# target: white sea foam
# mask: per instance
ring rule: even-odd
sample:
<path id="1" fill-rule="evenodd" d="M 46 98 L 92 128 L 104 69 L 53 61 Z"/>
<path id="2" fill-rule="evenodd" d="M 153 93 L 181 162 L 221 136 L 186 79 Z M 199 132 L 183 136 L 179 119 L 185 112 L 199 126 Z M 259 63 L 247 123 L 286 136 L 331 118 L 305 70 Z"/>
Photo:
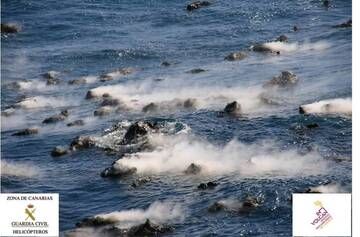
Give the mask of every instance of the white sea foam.
<path id="1" fill-rule="evenodd" d="M 286 176 L 305 176 L 326 173 L 329 163 L 322 158 L 317 152 L 311 152 L 305 155 L 301 155 L 295 150 L 282 150 L 274 148 L 279 147 L 276 143 L 269 141 L 250 145 L 234 140 L 223 146 L 216 146 L 208 142 L 191 137 L 186 134 L 180 134 L 171 137 L 152 135 L 151 141 L 157 149 L 153 151 L 140 152 L 128 155 L 115 162 L 114 167 L 136 167 L 138 173 L 151 174 L 169 173 L 180 174 L 192 163 L 201 166 L 201 174 L 208 175 L 223 175 L 236 173 L 243 177 L 265 177 L 270 178 Z"/>
<path id="2" fill-rule="evenodd" d="M 117 227 L 122 228 L 127 228 L 144 223 L 148 218 L 152 222 L 159 224 L 170 223 L 177 221 L 181 221 L 184 219 L 185 215 L 184 211 L 181 205 L 168 202 L 162 202 L 158 201 L 153 203 L 146 209 L 133 209 L 103 214 L 96 215 L 96 217 L 100 217 L 106 220 L 108 220 L 116 223 Z"/>
<path id="3" fill-rule="evenodd" d="M 3 159 L 1 159 L 1 176 L 6 176 L 25 177 L 33 177 L 39 174 L 39 170 L 35 167 L 31 165 L 23 163 L 21 163 L 9 162 Z"/>
<path id="4" fill-rule="evenodd" d="M 301 107 L 307 115 L 308 114 L 338 114 L 351 115 L 352 113 L 352 99 L 350 98 L 338 98 L 334 99 L 324 100 L 309 104 L 303 105 Z"/>
<path id="5" fill-rule="evenodd" d="M 264 45 L 274 51 L 277 51 L 289 53 L 299 51 L 313 51 L 313 50 L 317 51 L 321 51 L 326 49 L 330 47 L 329 43 L 325 41 L 321 41 L 310 43 L 311 42 L 300 43 L 296 42 L 292 43 L 281 42 L 275 41 L 277 42 L 272 42 L 264 43 Z"/>

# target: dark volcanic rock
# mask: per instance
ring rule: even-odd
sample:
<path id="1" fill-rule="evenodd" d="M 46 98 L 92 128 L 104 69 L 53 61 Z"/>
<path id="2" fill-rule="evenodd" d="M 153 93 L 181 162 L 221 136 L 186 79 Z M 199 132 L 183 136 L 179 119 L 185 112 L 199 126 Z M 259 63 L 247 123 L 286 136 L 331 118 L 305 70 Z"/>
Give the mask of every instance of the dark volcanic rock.
<path id="1" fill-rule="evenodd" d="M 131 187 L 135 188 L 140 186 L 149 182 L 151 182 L 151 178 L 149 177 L 143 177 L 139 178 L 134 181 L 133 182 L 131 185 Z"/>
<path id="2" fill-rule="evenodd" d="M 312 124 L 307 124 L 306 127 L 310 129 L 317 128 L 320 126 L 316 123 L 310 123 Z"/>
<path id="3" fill-rule="evenodd" d="M 128 129 L 125 134 L 122 142 L 123 144 L 127 144 L 136 143 L 139 138 L 142 137 L 146 136 L 150 130 L 151 131 L 154 127 L 154 126 L 152 123 L 144 121 L 139 121 L 134 123 L 128 128 Z"/>
<path id="4" fill-rule="evenodd" d="M 81 120 L 76 120 L 67 124 L 68 127 L 77 126 L 83 126 L 85 124 L 83 120 L 79 119 Z"/>
<path id="5" fill-rule="evenodd" d="M 91 217 L 89 218 L 85 218 L 79 222 L 77 224 L 76 222 L 76 227 L 99 227 L 107 225 L 113 224 L 116 222 L 109 219 L 105 219 L 101 217 Z"/>
<path id="6" fill-rule="evenodd" d="M 142 108 L 142 111 L 146 113 L 147 112 L 154 112 L 158 110 L 159 108 L 160 107 L 156 104 L 152 102 Z"/>
<path id="7" fill-rule="evenodd" d="M 128 232 L 128 236 L 130 237 L 141 236 L 158 236 L 161 234 L 162 234 L 173 231 L 173 228 L 168 226 L 160 225 L 151 222 L 149 221 L 151 220 L 147 219 L 144 224 L 141 224 L 137 226 L 131 227 Z"/>
<path id="8" fill-rule="evenodd" d="M 20 27 L 15 24 L 7 23 L 1 23 L 1 33 L 18 33 L 20 31 Z"/>
<path id="9" fill-rule="evenodd" d="M 68 84 L 73 85 L 77 85 L 86 84 L 87 82 L 85 78 L 77 78 L 79 79 L 74 79 L 69 81 Z"/>
<path id="10" fill-rule="evenodd" d="M 196 108 L 197 103 L 197 99 L 193 98 L 188 98 L 190 99 L 186 99 L 183 104 L 184 108 L 190 109 L 192 108 Z"/>
<path id="11" fill-rule="evenodd" d="M 243 213 L 247 213 L 253 210 L 259 206 L 260 206 L 262 202 L 259 198 L 250 196 L 245 198 L 245 200 L 241 202 L 236 200 L 224 201 L 218 201 L 211 205 L 208 209 L 209 212 L 230 211 L 230 212 Z"/>
<path id="12" fill-rule="evenodd" d="M 46 79 L 57 79 L 57 77 L 58 77 L 60 73 L 56 71 L 49 71 L 41 75 Z"/>
<path id="13" fill-rule="evenodd" d="M 196 74 L 201 73 L 207 71 L 205 70 L 200 68 L 197 68 L 187 71 L 187 73 Z"/>
<path id="14" fill-rule="evenodd" d="M 62 156 L 69 153 L 69 150 L 63 147 L 59 146 L 55 147 L 51 152 L 51 156 L 56 157 Z"/>
<path id="15" fill-rule="evenodd" d="M 291 72 L 287 71 L 283 71 L 282 73 L 281 71 L 281 75 L 274 77 L 271 80 L 264 84 L 264 86 L 276 86 L 285 87 L 292 86 L 297 84 L 298 80 L 297 76 Z"/>
<path id="16" fill-rule="evenodd" d="M 252 49 L 253 51 L 257 52 L 270 53 L 274 53 L 274 51 L 270 48 L 263 44 L 257 44 L 253 46 Z"/>
<path id="17" fill-rule="evenodd" d="M 198 189 L 206 190 L 207 189 L 214 189 L 218 184 L 215 182 L 208 182 L 206 183 L 202 183 L 198 185 Z"/>
<path id="18" fill-rule="evenodd" d="M 94 116 L 101 116 L 99 117 L 110 115 L 111 111 L 111 109 L 110 108 L 106 106 L 107 107 L 102 107 L 94 111 Z"/>
<path id="19" fill-rule="evenodd" d="M 121 104 L 120 100 L 116 99 L 108 98 L 106 98 L 102 101 L 101 106 L 117 106 Z"/>
<path id="20" fill-rule="evenodd" d="M 329 6 L 330 8 L 330 0 L 323 0 L 323 5 L 328 8 Z"/>
<path id="21" fill-rule="evenodd" d="M 114 163 L 111 167 L 107 168 L 101 172 L 101 177 L 119 177 L 119 178 L 124 176 L 128 176 L 136 173 L 137 172 L 137 168 L 135 167 L 126 167 L 122 166 L 120 167 L 115 164 L 117 163 Z"/>
<path id="22" fill-rule="evenodd" d="M 36 128 L 27 128 L 23 130 L 21 130 L 12 134 L 14 136 L 23 136 L 36 134 L 38 133 L 38 129 Z"/>
<path id="23" fill-rule="evenodd" d="M 85 98 L 88 99 L 92 99 L 100 97 L 98 96 L 97 96 L 95 92 L 91 90 L 90 89 L 87 93 Z"/>
<path id="24" fill-rule="evenodd" d="M 200 9 L 199 8 L 211 5 L 212 4 L 208 1 L 197 1 L 192 3 L 186 6 L 188 7 L 186 8 L 188 11 L 192 11 L 196 9 Z"/>
<path id="25" fill-rule="evenodd" d="M 261 200 L 259 198 L 248 196 L 250 197 L 246 197 L 244 201 L 242 206 L 244 206 L 242 207 L 246 209 L 249 208 L 253 208 L 257 207 L 261 204 Z"/>
<path id="26" fill-rule="evenodd" d="M 224 112 L 228 114 L 237 115 L 241 114 L 241 106 L 238 102 L 234 101 L 226 105 L 225 109 L 224 107 Z"/>
<path id="27" fill-rule="evenodd" d="M 247 56 L 248 55 L 243 52 L 234 52 L 236 53 L 232 53 L 228 55 L 224 58 L 224 60 L 233 61 L 245 59 Z"/>
<path id="28" fill-rule="evenodd" d="M 352 19 L 348 20 L 347 22 L 334 26 L 337 28 L 343 28 L 352 27 Z"/>
<path id="29" fill-rule="evenodd" d="M 226 209 L 226 207 L 223 203 L 219 202 L 215 202 L 215 203 L 211 205 L 208 209 L 209 212 L 218 212 Z"/>
<path id="30" fill-rule="evenodd" d="M 161 66 L 163 66 L 167 67 L 171 65 L 171 63 L 167 61 L 165 61 L 161 63 Z"/>
<path id="31" fill-rule="evenodd" d="M 201 171 L 201 166 L 197 165 L 193 163 L 191 163 L 184 172 L 185 174 L 189 174 L 194 175 L 199 174 Z"/>
<path id="32" fill-rule="evenodd" d="M 46 85 L 56 85 L 60 83 L 61 82 L 60 79 L 56 78 L 50 78 L 46 79 Z"/>
<path id="33" fill-rule="evenodd" d="M 89 136 L 78 136 L 71 142 L 70 147 L 71 150 L 76 150 L 88 148 L 93 147 L 95 144 L 94 140 Z"/>
<path id="34" fill-rule="evenodd" d="M 68 110 L 63 110 L 60 114 L 51 116 L 51 117 L 44 119 L 42 123 L 46 124 L 53 123 L 54 123 L 65 120 L 68 116 L 69 114 Z"/>
<path id="35" fill-rule="evenodd" d="M 109 73 L 103 74 L 100 77 L 100 81 L 103 82 L 107 81 L 112 80 L 116 77 L 127 75 L 135 71 L 134 70 L 133 68 L 121 68 L 123 69 L 118 69 L 114 71 Z"/>
<path id="36" fill-rule="evenodd" d="M 276 41 L 283 42 L 288 42 L 288 37 L 285 35 L 280 35 L 276 40 Z"/>

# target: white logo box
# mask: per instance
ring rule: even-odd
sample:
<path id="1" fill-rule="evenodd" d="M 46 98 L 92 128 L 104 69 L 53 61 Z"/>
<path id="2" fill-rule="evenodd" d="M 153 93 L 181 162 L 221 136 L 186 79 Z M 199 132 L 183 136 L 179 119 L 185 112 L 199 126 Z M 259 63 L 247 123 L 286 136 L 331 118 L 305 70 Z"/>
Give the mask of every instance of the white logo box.
<path id="1" fill-rule="evenodd" d="M 41 193 L 28 193 L 24 194 L 14 193 L 0 193 L 0 236 L 59 236 L 59 195 L 57 194 Z"/>
<path id="2" fill-rule="evenodd" d="M 336 194 L 311 194 L 305 193 L 307 194 L 294 194 L 292 199 L 293 203 L 293 236 L 351 236 L 351 194 L 346 193 Z"/>

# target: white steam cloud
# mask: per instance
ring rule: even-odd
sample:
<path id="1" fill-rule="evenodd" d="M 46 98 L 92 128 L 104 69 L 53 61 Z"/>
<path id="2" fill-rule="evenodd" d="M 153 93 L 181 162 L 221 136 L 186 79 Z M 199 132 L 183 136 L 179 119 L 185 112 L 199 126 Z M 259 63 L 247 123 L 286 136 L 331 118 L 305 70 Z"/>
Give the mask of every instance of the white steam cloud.
<path id="1" fill-rule="evenodd" d="M 62 98 L 49 97 L 41 96 L 36 96 L 34 97 L 30 97 L 23 100 L 15 104 L 15 106 L 19 106 L 20 108 L 27 109 L 33 109 L 47 107 L 60 107 L 68 105 L 72 103 L 66 99 Z"/>
<path id="2" fill-rule="evenodd" d="M 338 99 L 334 99 L 324 100 L 320 101 L 309 104 L 303 105 L 301 107 L 306 114 L 338 114 L 351 115 L 352 113 L 352 99 L 350 98 L 336 98 Z"/>
<path id="3" fill-rule="evenodd" d="M 159 148 L 153 151 L 140 152 L 128 155 L 118 160 L 113 166 L 114 168 L 129 167 L 136 167 L 139 173 L 149 174 L 172 173 L 178 174 L 184 172 L 191 163 L 201 166 L 201 174 L 206 175 L 223 175 L 236 173 L 243 177 L 262 177 L 273 178 L 287 176 L 305 176 L 326 173 L 329 163 L 322 158 L 317 152 L 311 152 L 305 155 L 301 155 L 295 150 L 285 150 L 275 149 L 276 145 L 270 141 L 250 145 L 234 140 L 223 146 L 216 146 L 208 142 L 196 139 L 184 134 L 180 134 L 170 138 L 166 136 L 160 136 L 152 135 L 151 142 Z"/>
<path id="4" fill-rule="evenodd" d="M 262 101 L 260 96 L 264 89 L 260 86 L 244 87 L 237 86 L 233 87 L 199 86 L 182 86 L 181 88 L 173 86 L 171 87 L 154 87 L 153 84 L 146 82 L 140 84 L 132 83 L 98 87 L 91 90 L 93 96 L 100 97 L 107 92 L 111 97 L 119 99 L 127 108 L 139 111 L 145 106 L 152 102 L 158 105 L 161 111 L 167 111 L 179 108 L 179 104 L 188 99 L 195 99 L 192 109 L 223 109 L 228 102 L 236 101 L 241 104 L 243 113 L 251 113 L 261 111 L 263 112 L 266 106 Z"/>
<path id="5" fill-rule="evenodd" d="M 33 177 L 39 174 L 39 170 L 36 168 L 27 164 L 21 163 L 19 163 L 9 162 L 3 159 L 0 161 L 1 163 L 1 177 L 9 176 L 18 177 Z"/>
<path id="6" fill-rule="evenodd" d="M 104 219 L 115 223 L 116 226 L 120 228 L 129 228 L 133 226 L 138 225 L 144 223 L 148 219 L 153 222 L 158 224 L 171 223 L 177 221 L 182 221 L 185 216 L 183 208 L 179 204 L 175 204 L 170 202 L 162 202 L 158 201 L 153 203 L 145 210 L 141 209 L 133 209 L 103 214 L 96 215 L 95 217 L 100 217 Z"/>
<path id="7" fill-rule="evenodd" d="M 314 50 L 317 51 L 321 51 L 326 49 L 330 47 L 330 45 L 328 42 L 322 41 L 311 43 L 306 43 L 306 42 L 301 44 L 297 42 L 291 43 L 281 42 L 275 41 L 277 42 L 272 42 L 264 43 L 264 47 L 265 46 L 269 48 L 273 51 L 277 51 L 289 53 L 299 51 L 310 51 Z"/>

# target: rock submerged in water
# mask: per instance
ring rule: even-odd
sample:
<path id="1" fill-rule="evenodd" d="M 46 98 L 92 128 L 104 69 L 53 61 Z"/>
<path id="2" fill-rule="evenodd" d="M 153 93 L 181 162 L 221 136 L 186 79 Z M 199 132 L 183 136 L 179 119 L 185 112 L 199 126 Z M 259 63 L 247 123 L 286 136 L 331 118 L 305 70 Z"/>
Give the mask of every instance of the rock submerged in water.
<path id="1" fill-rule="evenodd" d="M 172 65 L 171 64 L 171 63 L 167 61 L 163 61 L 161 64 L 161 66 L 167 67 Z"/>
<path id="2" fill-rule="evenodd" d="M 110 115 L 112 111 L 110 107 L 109 106 L 105 106 L 103 107 L 102 107 L 94 111 L 94 116 L 98 116 L 101 117 L 105 116 Z"/>
<path id="3" fill-rule="evenodd" d="M 197 99 L 193 98 L 188 98 L 190 99 L 186 99 L 183 103 L 183 107 L 187 109 L 192 109 L 196 108 L 197 104 L 198 104 Z"/>
<path id="4" fill-rule="evenodd" d="M 131 187 L 136 188 L 149 182 L 151 182 L 151 178 L 149 177 L 142 177 L 140 178 L 139 178 L 134 181 L 133 182 L 131 185 Z"/>
<path id="5" fill-rule="evenodd" d="M 142 236 L 158 236 L 165 233 L 170 232 L 174 230 L 173 228 L 169 226 L 161 225 L 153 223 L 148 219 L 146 219 L 145 223 L 135 226 L 130 228 L 127 233 L 129 237 Z"/>
<path id="6" fill-rule="evenodd" d="M 210 181 L 211 182 L 203 183 L 199 184 L 197 188 L 203 190 L 210 189 L 214 189 L 218 184 L 218 183 Z"/>
<path id="7" fill-rule="evenodd" d="M 196 1 L 192 3 L 187 5 L 186 9 L 189 11 L 192 11 L 200 8 L 203 7 L 211 5 L 212 4 L 208 1 Z"/>
<path id="8" fill-rule="evenodd" d="M 191 163 L 184 172 L 185 174 L 190 175 L 195 175 L 200 173 L 201 171 L 201 166 L 197 165 L 193 163 Z"/>
<path id="9" fill-rule="evenodd" d="M 276 40 L 276 41 L 281 42 L 288 42 L 288 37 L 285 35 L 280 35 Z"/>
<path id="10" fill-rule="evenodd" d="M 65 120 L 68 116 L 69 114 L 68 110 L 62 110 L 60 114 L 54 115 L 45 119 L 44 119 L 42 123 L 47 124 L 53 123 L 57 123 L 57 122 Z"/>
<path id="11" fill-rule="evenodd" d="M 86 123 L 84 121 L 80 119 L 81 120 L 76 120 L 67 124 L 68 127 L 78 126 L 82 126 Z"/>
<path id="12" fill-rule="evenodd" d="M 271 48 L 264 44 L 256 44 L 251 47 L 251 48 L 254 52 L 269 53 L 274 53 L 278 55 L 280 54 L 280 51 L 275 51 L 271 49 Z"/>
<path id="13" fill-rule="evenodd" d="M 49 71 L 43 74 L 42 75 L 45 80 L 46 78 L 46 85 L 55 85 L 60 83 L 61 82 L 59 78 L 58 77 L 60 74 L 60 72 L 54 71 Z"/>
<path id="14" fill-rule="evenodd" d="M 204 72 L 205 72 L 207 71 L 201 68 L 197 68 L 187 71 L 187 73 L 196 74 Z"/>
<path id="15" fill-rule="evenodd" d="M 21 130 L 12 134 L 12 136 L 22 136 L 33 135 L 38 133 L 38 129 L 36 128 L 27 128 L 22 130 Z"/>
<path id="16" fill-rule="evenodd" d="M 86 95 L 85 99 L 89 100 L 90 99 L 98 98 L 99 97 L 94 91 L 90 90 L 89 90 Z"/>
<path id="17" fill-rule="evenodd" d="M 243 60 L 243 58 L 244 60 L 247 56 L 248 55 L 243 52 L 234 52 L 236 53 L 232 53 L 228 55 L 224 58 L 224 60 L 231 61 Z"/>
<path id="18" fill-rule="evenodd" d="M 306 125 L 305 124 L 306 128 L 311 129 L 317 128 L 320 126 L 316 123 L 311 123 Z"/>
<path id="19" fill-rule="evenodd" d="M 250 197 L 246 197 L 244 201 L 230 200 L 231 201 L 225 200 L 218 201 L 211 205 L 208 209 L 209 212 L 213 212 L 226 211 L 241 213 L 247 213 L 253 210 L 261 205 L 262 201 L 260 198 L 254 197 L 248 196 Z"/>
<path id="20" fill-rule="evenodd" d="M 225 106 L 224 111 L 227 114 L 233 115 L 237 115 L 241 114 L 242 110 L 241 112 L 241 105 L 236 101 L 234 101 L 230 103 Z"/>
<path id="21" fill-rule="evenodd" d="M 112 72 L 100 75 L 100 81 L 103 82 L 109 81 L 115 79 L 117 77 L 127 75 L 133 73 L 135 70 L 132 68 L 121 68 L 123 69 L 118 69 Z"/>
<path id="22" fill-rule="evenodd" d="M 116 161 L 111 167 L 107 168 L 100 173 L 101 177 L 111 177 L 120 178 L 126 176 L 132 175 L 136 173 L 137 172 L 137 168 L 135 167 L 129 167 L 117 165 Z"/>
<path id="23" fill-rule="evenodd" d="M 67 148 L 60 146 L 56 146 L 51 152 L 51 156 L 55 157 L 59 157 L 65 155 L 69 153 L 69 150 Z"/>
<path id="24" fill-rule="evenodd" d="M 21 28 L 18 25 L 10 23 L 1 23 L 1 33 L 16 33 L 20 32 Z"/>
<path id="25" fill-rule="evenodd" d="M 117 222 L 110 219 L 106 219 L 98 216 L 95 217 L 85 218 L 79 222 L 77 224 L 76 222 L 76 227 L 99 227 L 108 225 L 113 224 Z"/>
<path id="26" fill-rule="evenodd" d="M 121 101 L 118 99 L 114 99 L 110 97 L 105 97 L 101 104 L 101 106 L 117 106 L 121 104 Z"/>
<path id="27" fill-rule="evenodd" d="M 298 79 L 296 75 L 289 71 L 284 71 L 278 76 L 276 76 L 271 79 L 271 80 L 264 84 L 265 87 L 273 86 L 286 87 L 296 85 L 298 81 Z"/>
<path id="28" fill-rule="evenodd" d="M 74 79 L 69 81 L 68 84 L 71 85 L 79 85 L 86 84 L 87 82 L 85 78 L 77 78 L 79 79 Z"/>
<path id="29" fill-rule="evenodd" d="M 99 228 L 100 232 L 105 236 L 121 236 L 126 237 L 155 236 L 159 236 L 166 233 L 171 232 L 175 229 L 170 226 L 152 223 L 148 218 L 145 222 L 128 228 L 121 228 L 116 225 L 119 221 L 115 219 L 108 218 L 104 218 L 100 216 L 96 216 L 94 217 L 89 217 L 83 219 L 75 225 L 78 228 Z"/>
<path id="30" fill-rule="evenodd" d="M 156 104 L 152 102 L 146 105 L 142 108 L 142 112 L 146 113 L 150 112 L 154 112 L 158 110 L 159 108 L 160 107 Z"/>
<path id="31" fill-rule="evenodd" d="M 333 27 L 338 28 L 345 28 L 352 27 L 352 19 L 349 19 L 348 21 L 335 26 Z"/>
<path id="32" fill-rule="evenodd" d="M 70 145 L 70 149 L 74 151 L 77 150 L 89 148 L 94 146 L 95 144 L 94 140 L 89 136 L 78 136 L 72 141 Z"/>

